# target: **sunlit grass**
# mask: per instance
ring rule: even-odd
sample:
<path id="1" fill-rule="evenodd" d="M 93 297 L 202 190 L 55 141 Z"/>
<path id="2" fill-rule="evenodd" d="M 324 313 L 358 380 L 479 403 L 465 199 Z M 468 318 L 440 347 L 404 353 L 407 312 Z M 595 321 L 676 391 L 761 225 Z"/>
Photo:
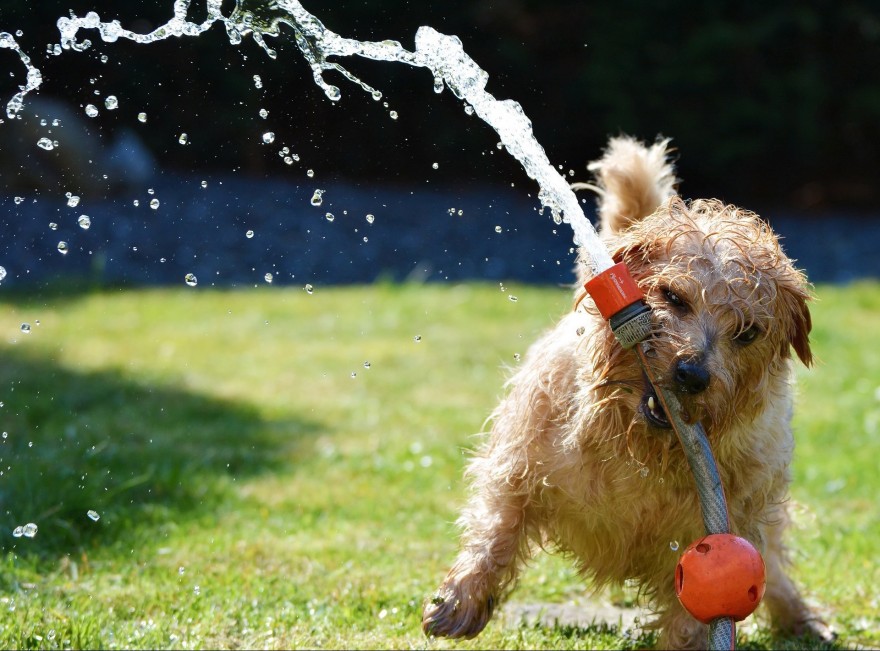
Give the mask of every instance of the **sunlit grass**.
<path id="1" fill-rule="evenodd" d="M 302 647 L 365 648 L 630 648 L 652 643 L 650 634 L 630 635 L 613 625 L 585 628 L 493 622 L 474 642 L 427 641 L 418 628 L 422 601 L 436 586 L 457 548 L 454 520 L 464 495 L 461 473 L 464 455 L 502 390 L 504 371 L 541 331 L 571 305 L 567 289 L 494 285 L 317 287 L 314 294 L 280 286 L 230 292 L 197 288 L 1 296 L 0 430 L 8 433 L 0 443 L 0 646 L 11 648 L 281 648 Z M 841 634 L 841 645 L 880 644 L 877 585 L 880 418 L 880 353 L 871 336 L 880 330 L 880 285 L 821 288 L 814 308 L 816 369 L 801 372 L 793 498 L 802 504 L 792 542 L 798 561 L 795 574 L 815 601 L 824 606 Z M 547 602 L 586 601 L 584 586 L 564 560 L 543 555 L 525 574 L 516 601 Z M 809 648 L 805 642 L 771 639 L 763 629 L 747 635 L 751 648 Z M 13 538 L 12 529 L 31 521 L 40 527 L 35 538 Z"/>

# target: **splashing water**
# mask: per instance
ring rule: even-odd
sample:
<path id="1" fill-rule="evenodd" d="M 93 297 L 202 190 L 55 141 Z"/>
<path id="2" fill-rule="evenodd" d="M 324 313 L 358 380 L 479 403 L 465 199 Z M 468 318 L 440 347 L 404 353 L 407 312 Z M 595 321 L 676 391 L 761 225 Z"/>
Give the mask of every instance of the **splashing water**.
<path id="1" fill-rule="evenodd" d="M 42 84 L 42 75 L 38 68 L 32 65 L 30 58 L 27 54 L 23 52 L 13 36 L 7 32 L 0 32 L 0 49 L 8 48 L 14 50 L 18 55 L 26 69 L 26 81 L 24 86 L 19 85 L 19 90 L 7 104 L 6 111 L 7 116 L 11 119 L 22 109 L 25 96 L 31 91 L 36 89 Z"/>
<path id="2" fill-rule="evenodd" d="M 104 42 L 114 42 L 121 38 L 145 44 L 176 36 L 199 36 L 217 22 L 224 24 L 230 43 L 237 45 L 248 35 L 274 60 L 277 52 L 267 45 L 265 36 L 278 37 L 284 24 L 292 29 L 295 43 L 312 70 L 314 80 L 331 101 L 340 101 L 341 90 L 324 80 L 324 72 L 335 71 L 377 99 L 381 99 L 381 93 L 329 58 L 354 56 L 427 68 L 431 71 L 434 90 L 439 93 L 447 86 L 457 98 L 464 101 L 467 112 L 475 114 L 496 131 L 504 148 L 521 163 L 527 174 L 539 184 L 539 201 L 550 209 L 554 222 L 569 222 L 574 232 L 574 242 L 586 253 L 593 275 L 614 264 L 585 215 L 567 181 L 550 163 L 543 148 L 534 137 L 531 122 L 518 103 L 512 100 L 498 100 L 485 90 L 489 75 L 465 53 L 459 37 L 446 35 L 424 25 L 417 30 L 414 51 L 407 50 L 397 41 L 364 42 L 342 37 L 329 30 L 296 0 L 237 0 L 236 6 L 228 17 L 221 14 L 222 0 L 207 0 L 207 18 L 199 24 L 186 19 L 192 0 L 174 0 L 174 17 L 147 34 L 139 34 L 123 28 L 117 20 L 102 22 L 97 12 L 89 12 L 83 17 L 62 17 L 57 21 L 61 48 L 82 51 L 92 46 L 89 40 L 76 40 L 80 29 L 97 30 Z M 32 67 L 17 45 L 7 33 L 0 34 L 0 46 L 16 48 L 28 68 L 28 84 L 14 100 L 19 110 L 24 94 L 41 83 L 39 71 Z"/>

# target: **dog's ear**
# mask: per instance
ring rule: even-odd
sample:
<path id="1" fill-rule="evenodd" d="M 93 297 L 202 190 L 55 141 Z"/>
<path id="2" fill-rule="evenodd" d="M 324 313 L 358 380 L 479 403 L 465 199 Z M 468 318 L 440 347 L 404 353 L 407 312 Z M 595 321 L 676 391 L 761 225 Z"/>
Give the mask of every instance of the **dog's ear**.
<path id="1" fill-rule="evenodd" d="M 809 341 L 809 336 L 812 326 L 812 321 L 807 302 L 812 298 L 804 276 L 799 272 L 795 271 L 793 281 L 780 284 L 782 307 L 786 316 L 786 325 L 787 329 L 784 355 L 788 354 L 789 345 L 793 348 L 798 357 L 806 366 L 810 366 L 813 359 Z"/>

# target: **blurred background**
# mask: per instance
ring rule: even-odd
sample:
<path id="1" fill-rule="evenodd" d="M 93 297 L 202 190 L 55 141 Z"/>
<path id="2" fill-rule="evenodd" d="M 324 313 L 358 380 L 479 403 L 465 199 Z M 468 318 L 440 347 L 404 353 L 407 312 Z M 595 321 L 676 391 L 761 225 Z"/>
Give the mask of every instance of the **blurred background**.
<path id="1" fill-rule="evenodd" d="M 290 39 L 291 29 L 269 42 L 279 53 L 274 61 L 250 39 L 234 47 L 219 24 L 198 38 L 172 38 L 149 45 L 101 42 L 95 32 L 80 34 L 94 43 L 86 52 L 53 54 L 57 17 L 91 10 L 144 34 L 172 17 L 172 1 L 71 0 L 24 3 L 1 0 L 0 30 L 13 33 L 45 77 L 41 89 L 28 96 L 23 118 L 0 124 L 0 264 L 7 269 L 6 285 L 80 278 L 96 284 L 180 283 L 187 272 L 224 286 L 262 282 L 268 272 L 277 283 L 340 283 L 386 278 L 419 280 L 508 279 L 556 283 L 571 281 L 570 232 L 539 213 L 535 187 L 511 157 L 496 148 L 497 137 L 448 92 L 434 94 L 429 72 L 400 65 L 352 59 L 339 62 L 384 95 L 379 102 L 338 75 L 326 75 L 344 94 L 335 104 L 325 97 Z M 653 3 L 536 1 L 418 2 L 371 0 L 305 4 L 327 27 L 344 36 L 370 40 L 395 39 L 412 49 L 415 30 L 423 24 L 460 36 L 466 50 L 489 74 L 489 92 L 521 103 L 549 157 L 572 180 L 587 180 L 586 162 L 599 156 L 608 136 L 625 133 L 650 141 L 660 135 L 673 138 L 684 197 L 712 196 L 756 210 L 785 237 L 785 247 L 818 282 L 880 275 L 880 182 L 880 7 L 872 1 L 745 3 L 686 0 Z M 24 69 L 13 50 L 0 50 L 0 89 L 4 103 L 24 80 Z M 60 143 L 50 152 L 35 145 L 44 135 Z M 190 20 L 202 20 L 205 8 L 193 2 Z M 116 97 L 118 108 L 107 108 L 107 97 Z M 310 200 L 323 189 L 320 207 Z"/>

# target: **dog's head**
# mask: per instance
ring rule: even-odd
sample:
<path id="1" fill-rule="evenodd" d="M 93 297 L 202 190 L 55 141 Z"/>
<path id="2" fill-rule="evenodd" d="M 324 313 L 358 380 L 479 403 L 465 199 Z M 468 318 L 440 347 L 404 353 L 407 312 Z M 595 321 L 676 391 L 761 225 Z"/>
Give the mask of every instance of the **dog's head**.
<path id="1" fill-rule="evenodd" d="M 762 411 L 788 376 L 791 350 L 808 366 L 812 359 L 808 336 L 812 325 L 807 305 L 810 295 L 808 281 L 781 249 L 778 240 L 768 225 L 752 213 L 712 200 L 683 201 L 675 196 L 661 205 L 655 212 L 611 237 L 615 260 L 625 262 L 653 310 L 656 327 L 650 342 L 650 359 L 662 383 L 678 394 L 686 421 L 702 421 L 710 435 L 724 432 L 736 423 L 749 423 Z M 637 392 L 627 400 L 637 419 L 653 429 L 669 429 L 669 423 L 646 377 Z M 634 355 L 614 354 L 615 362 L 625 365 L 627 374 L 641 374 Z"/>

